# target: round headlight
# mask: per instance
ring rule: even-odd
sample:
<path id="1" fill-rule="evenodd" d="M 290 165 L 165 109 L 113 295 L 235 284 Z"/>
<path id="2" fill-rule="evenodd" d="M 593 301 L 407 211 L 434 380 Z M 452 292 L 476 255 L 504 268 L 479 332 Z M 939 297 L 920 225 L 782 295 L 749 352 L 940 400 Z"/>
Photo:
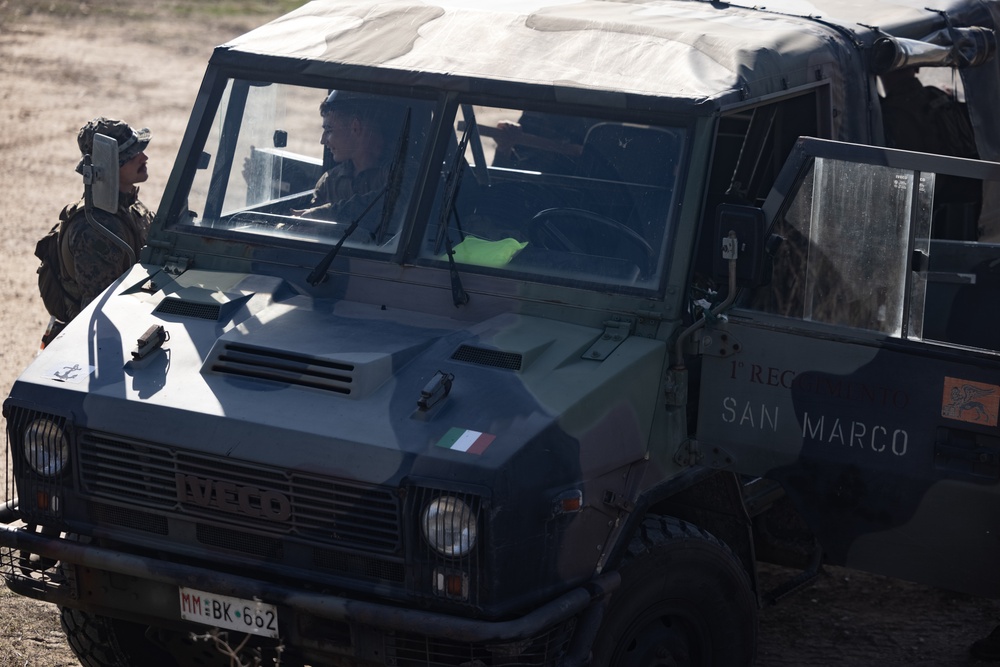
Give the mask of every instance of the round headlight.
<path id="1" fill-rule="evenodd" d="M 59 474 L 67 463 L 69 456 L 69 449 L 68 440 L 62 428 L 54 422 L 48 419 L 36 419 L 29 424 L 25 430 L 23 438 L 23 450 L 29 466 L 37 473 L 44 476 L 54 476 Z"/>
<path id="2" fill-rule="evenodd" d="M 475 514 L 468 504 L 458 498 L 447 496 L 442 496 L 431 501 L 423 511 L 421 522 L 424 537 L 431 546 L 442 555 L 456 557 L 465 555 L 474 547 L 477 537 L 477 528 Z"/>

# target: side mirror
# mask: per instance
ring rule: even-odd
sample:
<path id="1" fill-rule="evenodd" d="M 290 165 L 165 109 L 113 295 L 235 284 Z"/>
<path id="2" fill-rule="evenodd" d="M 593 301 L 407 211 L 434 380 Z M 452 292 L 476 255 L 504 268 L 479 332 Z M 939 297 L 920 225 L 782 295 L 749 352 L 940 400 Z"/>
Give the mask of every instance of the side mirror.
<path id="1" fill-rule="evenodd" d="M 118 208 L 119 172 L 119 157 L 118 144 L 116 140 L 101 134 L 95 134 L 93 138 L 92 157 L 92 189 L 94 206 L 110 213 L 115 213 Z"/>
<path id="2" fill-rule="evenodd" d="M 765 260 L 762 246 L 764 241 L 765 221 L 764 213 L 760 208 L 733 204 L 721 204 L 717 209 L 715 234 L 717 253 L 714 258 L 713 269 L 717 278 L 728 279 L 730 260 L 736 260 L 736 283 L 738 287 L 756 287 L 764 284 L 764 275 Z"/>
<path id="3" fill-rule="evenodd" d="M 94 218 L 91 210 L 95 207 L 110 213 L 116 213 L 118 208 L 119 168 L 119 154 L 117 141 L 104 135 L 94 134 L 91 155 L 84 155 L 83 177 L 86 206 L 85 211 L 88 223 L 120 247 L 129 258 L 130 265 L 136 262 L 135 252 L 131 246 Z"/>

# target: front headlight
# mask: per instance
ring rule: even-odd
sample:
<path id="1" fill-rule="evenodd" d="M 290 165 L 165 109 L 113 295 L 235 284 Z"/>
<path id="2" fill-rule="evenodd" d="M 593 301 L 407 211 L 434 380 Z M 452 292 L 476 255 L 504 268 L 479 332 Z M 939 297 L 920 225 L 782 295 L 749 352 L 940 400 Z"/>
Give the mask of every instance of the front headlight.
<path id="1" fill-rule="evenodd" d="M 69 444 L 65 433 L 61 427 L 51 420 L 42 418 L 32 421 L 24 431 L 23 440 L 23 450 L 29 466 L 37 473 L 44 476 L 55 476 L 62 472 L 69 458 Z"/>
<path id="2" fill-rule="evenodd" d="M 424 537 L 433 548 L 443 555 L 453 557 L 465 556 L 473 547 L 477 538 L 477 527 L 475 514 L 470 506 L 460 499 L 449 496 L 442 496 L 431 501 L 422 513 L 421 522 Z"/>

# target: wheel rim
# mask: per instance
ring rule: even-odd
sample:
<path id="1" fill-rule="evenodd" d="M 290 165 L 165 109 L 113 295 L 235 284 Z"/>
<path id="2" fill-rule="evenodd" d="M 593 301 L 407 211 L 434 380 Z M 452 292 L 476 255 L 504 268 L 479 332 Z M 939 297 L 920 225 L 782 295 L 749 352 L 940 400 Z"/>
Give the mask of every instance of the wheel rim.
<path id="1" fill-rule="evenodd" d="M 707 664 L 710 651 L 710 635 L 706 625 L 681 601 L 664 601 L 649 608 L 635 619 L 622 637 L 616 648 L 611 664 L 617 667 L 693 667 Z"/>

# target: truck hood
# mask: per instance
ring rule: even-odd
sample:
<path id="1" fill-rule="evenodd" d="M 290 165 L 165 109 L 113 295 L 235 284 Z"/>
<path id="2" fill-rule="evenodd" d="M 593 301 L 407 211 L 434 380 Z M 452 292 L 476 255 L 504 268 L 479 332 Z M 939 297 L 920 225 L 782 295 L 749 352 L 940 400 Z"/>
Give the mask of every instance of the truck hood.
<path id="1" fill-rule="evenodd" d="M 497 315 L 475 323 L 370 304 L 303 296 L 281 279 L 254 275 L 191 271 L 170 280 L 148 267 L 137 266 L 71 323 L 22 375 L 11 392 L 11 400 L 63 405 L 76 426 L 176 448 L 195 448 L 207 454 L 334 475 L 347 471 L 378 484 L 440 469 L 441 460 L 481 472 L 470 477 L 484 479 L 526 450 L 551 449 L 553 441 L 592 451 L 590 464 L 599 468 L 609 437 L 641 453 L 645 446 L 655 401 L 655 385 L 665 349 L 661 342 L 631 336 L 602 361 L 584 357 L 604 330 L 514 314 Z M 161 348 L 139 360 L 131 358 L 138 338 L 152 326 L 162 326 L 168 337 Z M 62 393 L 57 404 L 48 392 Z"/>

